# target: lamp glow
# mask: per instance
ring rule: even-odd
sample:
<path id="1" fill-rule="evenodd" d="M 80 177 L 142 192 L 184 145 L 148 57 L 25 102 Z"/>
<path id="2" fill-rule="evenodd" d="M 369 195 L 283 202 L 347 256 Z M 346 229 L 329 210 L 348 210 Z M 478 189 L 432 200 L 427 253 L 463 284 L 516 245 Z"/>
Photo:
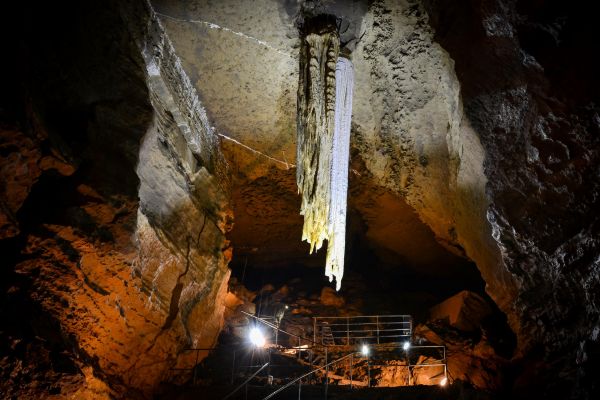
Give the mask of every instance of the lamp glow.
<path id="1" fill-rule="evenodd" d="M 252 328 L 249 334 L 249 338 L 252 344 L 257 347 L 260 348 L 264 347 L 266 343 L 266 340 L 264 336 L 261 331 L 257 328 Z"/>
<path id="2" fill-rule="evenodd" d="M 408 341 L 404 342 L 403 347 L 403 348 L 405 351 L 409 349 L 410 347 L 410 343 L 411 342 Z"/>
<path id="3" fill-rule="evenodd" d="M 366 344 L 362 346 L 361 351 L 362 355 L 364 356 L 368 356 L 369 354 L 369 348 Z"/>
<path id="4" fill-rule="evenodd" d="M 440 382 L 440 386 L 442 386 L 442 387 L 447 385 L 447 381 L 448 381 L 446 377 L 444 377 Z"/>

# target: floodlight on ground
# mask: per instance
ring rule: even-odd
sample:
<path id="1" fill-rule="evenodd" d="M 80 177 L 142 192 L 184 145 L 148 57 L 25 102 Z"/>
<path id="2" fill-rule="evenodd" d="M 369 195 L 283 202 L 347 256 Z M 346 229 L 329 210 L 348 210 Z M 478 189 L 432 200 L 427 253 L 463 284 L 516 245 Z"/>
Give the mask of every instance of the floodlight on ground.
<path id="1" fill-rule="evenodd" d="M 410 346 L 410 342 L 408 341 L 407 341 L 403 343 L 403 348 L 405 351 L 409 350 Z"/>
<path id="2" fill-rule="evenodd" d="M 252 344 L 258 348 L 261 348 L 265 346 L 266 342 L 266 340 L 263 334 L 260 329 L 259 329 L 255 327 L 250 330 L 249 334 L 249 338 Z"/>
<path id="3" fill-rule="evenodd" d="M 445 377 L 440 381 L 439 385 L 443 387 L 446 386 L 448 381 L 446 377 Z"/>
<path id="4" fill-rule="evenodd" d="M 363 344 L 361 348 L 361 354 L 366 357 L 367 356 L 369 355 L 369 347 L 365 344 Z"/>

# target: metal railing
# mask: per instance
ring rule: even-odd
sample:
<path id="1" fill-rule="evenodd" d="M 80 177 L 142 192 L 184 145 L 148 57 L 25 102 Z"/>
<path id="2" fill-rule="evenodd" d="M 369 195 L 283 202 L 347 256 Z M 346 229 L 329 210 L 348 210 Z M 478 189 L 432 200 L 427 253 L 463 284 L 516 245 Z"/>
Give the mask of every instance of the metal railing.
<path id="1" fill-rule="evenodd" d="M 446 347 L 443 345 L 411 345 L 405 349 L 404 348 L 406 364 L 395 364 L 394 368 L 408 368 L 408 374 L 407 376 L 408 380 L 407 385 L 412 386 L 418 383 L 414 380 L 414 372 L 416 368 L 432 368 L 443 367 L 443 372 L 431 378 L 440 378 L 437 384 L 441 384 L 442 381 L 447 382 L 448 377 L 446 353 Z M 390 365 L 387 363 L 381 363 L 371 361 L 368 367 L 386 367 Z M 419 362 L 420 357 L 426 354 L 429 353 L 425 362 Z M 430 350 L 433 350 L 433 356 L 430 351 Z M 414 361 L 416 356 L 416 363 Z"/>
<path id="2" fill-rule="evenodd" d="M 356 353 L 351 353 L 328 363 L 323 366 L 317 368 L 295 379 L 283 386 L 279 388 L 264 398 L 263 400 L 268 400 L 272 398 L 284 390 L 298 382 L 299 382 L 298 397 L 300 400 L 301 396 L 301 390 L 302 380 L 320 371 L 325 370 L 325 398 L 327 398 L 328 377 L 329 373 L 329 367 L 346 359 L 353 357 Z"/>
<path id="3" fill-rule="evenodd" d="M 314 342 L 335 346 L 362 344 L 375 344 L 397 342 L 408 340 L 412 337 L 412 317 L 409 315 L 376 315 L 372 316 L 330 317 L 313 317 Z"/>
<path id="4" fill-rule="evenodd" d="M 245 387 L 246 387 L 246 385 L 264 369 L 269 365 L 269 363 L 265 363 L 254 373 L 249 377 L 242 383 L 231 392 L 222 399 L 224 400 L 228 399 L 236 393 L 241 389 Z"/>
<path id="5" fill-rule="evenodd" d="M 371 368 L 375 366 L 385 366 L 388 364 L 381 364 L 373 363 L 369 355 L 365 355 L 358 352 L 352 352 L 350 353 L 308 372 L 294 379 L 268 395 L 262 400 L 268 400 L 295 384 L 298 383 L 298 400 L 301 400 L 302 386 L 302 380 L 318 372 L 323 371 L 324 383 L 324 398 L 327 399 L 329 380 L 329 367 L 350 358 L 349 383 L 351 389 L 354 385 L 361 386 L 371 387 Z M 443 371 L 433 378 L 440 378 L 440 385 L 443 381 L 447 382 L 448 374 L 447 369 L 446 350 L 445 346 L 431 345 L 425 345 L 423 346 L 413 346 L 405 350 L 408 352 L 413 352 L 420 349 L 428 349 L 439 350 L 443 359 L 434 362 L 414 363 L 409 362 L 405 365 L 396 365 L 396 367 L 403 367 L 408 368 L 408 386 L 416 384 L 411 379 L 415 368 L 424 368 L 443 367 Z M 367 382 L 355 381 L 353 375 L 354 359 L 356 355 L 360 359 L 366 359 L 367 363 Z"/>
<path id="6" fill-rule="evenodd" d="M 368 355 L 359 358 L 367 359 L 367 382 L 353 380 L 354 356 L 358 353 L 354 350 L 339 347 L 335 350 L 335 346 L 366 344 L 372 345 L 373 350 L 385 351 L 397 347 L 398 343 L 409 347 L 402 347 L 406 353 L 406 364 L 395 366 L 408 368 L 408 386 L 417 383 L 411 379 L 415 368 L 428 368 L 443 367 L 443 371 L 434 377 L 446 381 L 448 376 L 445 346 L 422 345 L 410 345 L 412 334 L 412 318 L 408 315 L 394 315 L 339 317 L 313 317 L 314 340 L 282 330 L 278 324 L 274 324 L 264 319 L 242 311 L 245 315 L 266 326 L 290 337 L 297 341 L 298 346 L 288 347 L 277 345 L 272 349 L 276 351 L 296 351 L 299 361 L 302 352 L 307 352 L 310 356 L 309 363 L 304 365 L 312 370 L 296 378 L 278 389 L 264 399 L 269 399 L 294 384 L 298 382 L 298 396 L 300 400 L 302 385 L 302 380 L 323 371 L 325 396 L 326 399 L 330 375 L 334 379 L 343 378 L 337 384 L 348 385 L 348 380 L 344 377 L 329 374 L 329 366 L 350 358 L 349 367 L 349 382 L 351 389 L 353 385 L 362 386 L 371 386 L 371 375 L 370 370 L 372 366 L 384 366 L 388 364 L 379 364 Z M 257 366 L 251 365 L 245 366 L 250 369 L 259 368 L 255 372 L 232 392 L 229 397 L 242 388 L 247 387 L 250 381 L 266 368 L 278 367 L 272 363 L 269 348 L 269 362 Z M 196 383 L 196 369 L 200 352 L 214 350 L 214 348 L 191 348 L 185 350 L 195 352 L 194 368 L 171 368 L 175 370 L 189 370 L 192 374 L 192 384 Z M 429 357 L 430 362 L 414 362 L 414 356 L 421 353 L 421 350 L 437 352 L 437 356 Z M 330 362 L 330 351 L 345 353 L 349 350 L 350 353 Z M 313 361 L 313 356 L 319 352 L 323 357 L 324 365 L 316 365 Z M 236 358 L 234 350 L 231 383 L 234 383 Z M 330 339 L 329 343 L 324 343 L 324 332 L 328 333 Z M 273 379 L 268 371 L 268 378 Z"/>
<path id="7" fill-rule="evenodd" d="M 260 368 L 256 372 L 236 389 L 235 392 L 244 387 L 248 387 L 249 382 L 257 376 L 259 372 L 268 366 L 269 370 L 277 365 L 271 363 L 271 351 L 282 351 L 291 350 L 296 353 L 299 360 L 302 352 L 308 352 L 310 356 L 310 361 L 308 365 L 300 365 L 299 368 L 310 368 L 311 370 L 308 374 L 304 374 L 300 378 L 310 375 L 325 368 L 328 372 L 328 366 L 332 363 L 328 363 L 328 350 L 326 345 L 314 342 L 309 338 L 304 337 L 288 332 L 280 327 L 278 323 L 274 323 L 264 318 L 259 317 L 241 310 L 242 314 L 253 319 L 258 323 L 260 323 L 274 330 L 278 333 L 282 333 L 297 341 L 298 346 L 294 347 L 287 347 L 275 344 L 275 348 L 270 348 L 266 349 L 269 358 L 269 362 L 261 366 L 249 365 L 237 367 L 247 369 Z M 317 348 L 324 356 L 325 366 L 320 367 L 314 364 L 314 352 Z M 235 360 L 235 350 L 233 356 L 233 362 L 231 380 L 232 384 L 234 381 L 236 367 Z M 269 371 L 267 372 L 271 380 L 273 378 Z M 304 343 L 308 347 L 303 347 Z M 287 364 L 285 367 L 290 368 Z"/>

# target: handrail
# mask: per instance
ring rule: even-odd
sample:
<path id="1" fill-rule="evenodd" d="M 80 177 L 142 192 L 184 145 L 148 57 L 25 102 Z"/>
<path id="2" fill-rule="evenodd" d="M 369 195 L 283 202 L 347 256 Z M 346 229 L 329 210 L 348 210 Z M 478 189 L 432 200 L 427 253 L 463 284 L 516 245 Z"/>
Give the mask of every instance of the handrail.
<path id="1" fill-rule="evenodd" d="M 267 362 L 258 370 L 253 374 L 245 381 L 237 387 L 231 392 L 226 396 L 222 399 L 225 400 L 229 398 L 233 395 L 239 390 L 243 387 L 259 373 L 266 367 L 270 364 Z"/>
<path id="2" fill-rule="evenodd" d="M 348 318 L 352 319 L 365 318 L 377 318 L 375 317 L 384 318 L 397 318 L 395 317 L 411 318 L 411 315 L 407 314 L 400 314 L 398 315 L 371 315 L 349 316 L 323 316 L 315 317 L 313 318 L 324 319 L 344 319 Z"/>
<path id="3" fill-rule="evenodd" d="M 378 322 L 363 322 L 341 323 L 343 324 L 335 323 L 327 323 L 326 326 L 331 326 L 329 327 L 338 326 L 348 326 L 361 325 L 359 326 L 366 325 L 396 325 L 400 324 L 405 325 L 410 325 L 410 321 L 391 321 L 389 322 L 385 321 L 382 321 Z M 319 319 L 322 317 L 313 317 Z"/>
<path id="4" fill-rule="evenodd" d="M 334 333 L 343 333 L 350 332 L 348 333 L 364 332 L 370 330 L 368 329 L 348 330 L 333 330 L 332 328 L 331 332 Z M 408 328 L 380 328 L 379 331 L 382 332 L 403 331 L 410 331 L 410 329 Z"/>
<path id="5" fill-rule="evenodd" d="M 412 338 L 413 328 L 412 316 L 406 314 L 401 315 L 343 316 L 313 317 L 314 341 L 327 339 L 329 345 L 334 346 L 348 345 L 362 341 L 376 342 L 376 344 L 381 344 L 381 341 L 389 342 L 392 340 L 406 340 Z"/>
<path id="6" fill-rule="evenodd" d="M 328 368 L 329 366 L 341 361 L 356 354 L 360 354 L 357 351 L 352 353 L 348 354 L 321 367 L 319 367 L 295 379 L 264 398 L 261 400 L 266 400 L 270 399 L 279 393 L 297 382 L 302 379 L 320 370 Z"/>

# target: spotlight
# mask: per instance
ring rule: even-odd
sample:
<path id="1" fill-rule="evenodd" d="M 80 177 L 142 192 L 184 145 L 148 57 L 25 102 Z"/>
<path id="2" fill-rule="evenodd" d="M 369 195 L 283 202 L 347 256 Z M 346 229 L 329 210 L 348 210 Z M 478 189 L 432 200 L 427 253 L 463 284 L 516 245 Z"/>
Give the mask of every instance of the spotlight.
<path id="1" fill-rule="evenodd" d="M 404 342 L 403 347 L 403 348 L 406 352 L 410 347 L 410 343 L 411 342 L 408 341 Z"/>
<path id="2" fill-rule="evenodd" d="M 266 342 L 266 340 L 263 334 L 258 328 L 255 327 L 251 329 L 249 334 L 249 338 L 252 344 L 258 348 L 261 348 L 265 346 Z"/>
<path id="3" fill-rule="evenodd" d="M 446 386 L 448 381 L 446 377 L 445 377 L 440 381 L 439 385 L 443 387 Z"/>
<path id="4" fill-rule="evenodd" d="M 362 355 L 366 357 L 367 356 L 369 355 L 369 347 L 365 344 L 364 344 L 361 349 L 361 351 Z"/>

